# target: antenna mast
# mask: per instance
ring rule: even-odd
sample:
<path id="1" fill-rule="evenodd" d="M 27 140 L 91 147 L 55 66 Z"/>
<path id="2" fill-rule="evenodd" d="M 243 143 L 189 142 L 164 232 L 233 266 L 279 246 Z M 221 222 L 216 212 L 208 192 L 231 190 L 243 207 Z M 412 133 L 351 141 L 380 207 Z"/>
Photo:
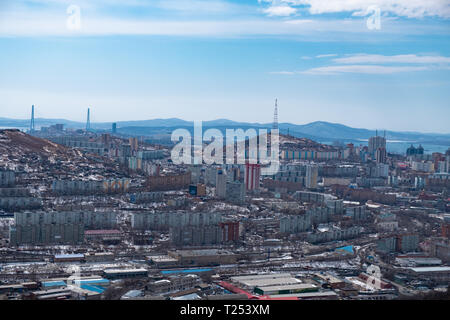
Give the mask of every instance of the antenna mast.
<path id="1" fill-rule="evenodd" d="M 278 129 L 278 114 L 277 99 L 275 99 L 275 103 L 274 116 L 273 125 L 273 129 Z"/>

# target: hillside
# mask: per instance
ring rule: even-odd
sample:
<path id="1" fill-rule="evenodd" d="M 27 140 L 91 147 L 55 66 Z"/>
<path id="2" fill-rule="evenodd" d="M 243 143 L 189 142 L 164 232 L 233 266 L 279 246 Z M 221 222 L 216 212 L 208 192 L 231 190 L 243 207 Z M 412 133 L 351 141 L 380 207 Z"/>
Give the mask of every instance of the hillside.
<path id="1" fill-rule="evenodd" d="M 103 176 L 106 169 L 120 170 L 115 163 L 103 159 L 102 163 L 98 161 L 99 156 L 93 155 L 84 155 L 81 151 L 63 146 L 44 139 L 32 136 L 14 129 L 7 129 L 5 130 L 0 130 L 0 168 L 9 169 L 20 172 L 24 172 L 40 174 L 46 177 L 53 175 L 56 176 L 75 176 L 79 178 L 96 175 Z"/>

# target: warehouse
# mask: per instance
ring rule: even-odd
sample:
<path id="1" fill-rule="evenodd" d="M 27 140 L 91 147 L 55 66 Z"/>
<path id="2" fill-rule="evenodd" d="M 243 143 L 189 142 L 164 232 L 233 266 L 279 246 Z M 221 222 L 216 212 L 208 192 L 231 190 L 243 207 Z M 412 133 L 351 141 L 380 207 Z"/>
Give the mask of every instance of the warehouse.
<path id="1" fill-rule="evenodd" d="M 338 294 L 333 291 L 324 291 L 322 292 L 311 292 L 299 293 L 287 294 L 269 295 L 270 300 L 271 299 L 282 299 L 295 297 L 299 300 L 309 300 L 307 299 L 316 300 L 334 300 L 338 299 Z"/>
<path id="2" fill-rule="evenodd" d="M 85 260 L 84 254 L 60 254 L 54 256 L 54 262 L 81 262 Z"/>
<path id="3" fill-rule="evenodd" d="M 416 276 L 420 276 L 421 278 L 430 279 L 441 281 L 450 281 L 450 267 L 417 267 L 415 268 L 409 268 Z"/>
<path id="4" fill-rule="evenodd" d="M 257 287 L 264 287 L 278 285 L 283 285 L 298 284 L 302 282 L 298 279 L 294 278 L 290 273 L 280 273 L 278 274 L 254 275 L 232 277 L 231 280 L 236 283 L 240 285 L 248 288 L 253 290 Z"/>
<path id="5" fill-rule="evenodd" d="M 147 277 L 149 272 L 145 269 L 108 269 L 103 271 L 105 277 L 109 279 L 115 279 L 130 278 L 143 277 Z"/>
<path id="6" fill-rule="evenodd" d="M 268 286 L 260 287 L 256 287 L 254 290 L 255 293 L 263 295 L 267 295 L 288 294 L 295 293 L 314 292 L 319 290 L 319 289 L 316 285 L 308 283 L 296 283 L 298 284 L 280 285 Z"/>
<path id="7" fill-rule="evenodd" d="M 180 264 L 185 265 L 208 265 L 225 264 L 229 264 L 236 263 L 239 256 L 229 251 L 216 249 L 206 249 L 202 250 L 183 250 L 169 251 L 168 255 L 178 260 Z"/>

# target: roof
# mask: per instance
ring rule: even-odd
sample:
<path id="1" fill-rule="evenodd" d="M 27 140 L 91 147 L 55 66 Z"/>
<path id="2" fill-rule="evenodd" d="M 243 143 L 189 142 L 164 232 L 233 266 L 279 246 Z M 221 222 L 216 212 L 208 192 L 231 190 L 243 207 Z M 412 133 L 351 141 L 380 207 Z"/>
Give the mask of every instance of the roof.
<path id="1" fill-rule="evenodd" d="M 353 246 L 351 245 L 347 246 L 346 246 L 335 249 L 335 251 L 342 251 L 347 252 L 352 254 L 354 253 Z"/>
<path id="2" fill-rule="evenodd" d="M 297 284 L 301 283 L 301 281 L 291 276 L 287 277 L 280 278 L 270 279 L 272 278 L 260 279 L 249 280 L 239 281 L 239 282 L 249 287 L 264 287 L 280 285 L 284 285 Z"/>
<path id="3" fill-rule="evenodd" d="M 193 273 L 208 272 L 214 270 L 211 268 L 199 268 L 197 269 L 187 269 L 169 270 L 164 270 L 160 271 L 162 275 L 163 274 L 168 274 L 185 273 Z"/>
<path id="4" fill-rule="evenodd" d="M 102 293 L 106 290 L 104 288 L 97 286 L 92 285 L 82 284 L 80 287 L 85 290 L 94 291 L 92 292 L 98 293 Z"/>
<path id="5" fill-rule="evenodd" d="M 278 291 L 285 290 L 308 289 L 317 288 L 317 286 L 313 284 L 305 283 L 301 283 L 297 284 L 282 285 L 266 286 L 261 288 L 261 289 L 266 292 L 267 291 Z"/>
<path id="6" fill-rule="evenodd" d="M 125 273 L 142 272 L 147 272 L 147 269 L 139 268 L 141 269 L 107 269 L 103 271 L 108 274 L 109 273 Z"/>
<path id="7" fill-rule="evenodd" d="M 199 295 L 195 293 L 190 293 L 192 294 L 183 295 L 185 296 L 174 297 L 173 300 L 197 300 L 201 299 Z"/>
<path id="8" fill-rule="evenodd" d="M 220 249 L 203 249 L 199 250 L 178 250 L 175 252 L 181 256 L 199 256 L 218 255 L 233 255 L 233 253 L 232 252 Z"/>
<path id="9" fill-rule="evenodd" d="M 109 280 L 105 279 L 86 279 L 84 280 L 76 280 L 75 283 L 84 285 L 85 284 L 109 284 L 110 282 Z"/>
<path id="10" fill-rule="evenodd" d="M 276 273 L 272 274 L 254 274 L 252 275 L 236 276 L 230 278 L 234 281 L 259 280 L 257 279 L 269 279 L 284 278 L 291 277 L 293 276 L 289 273 Z"/>
<path id="11" fill-rule="evenodd" d="M 108 234 L 106 235 L 113 234 L 121 234 L 121 231 L 119 230 L 86 230 L 85 233 L 85 235 L 103 235 Z"/>
<path id="12" fill-rule="evenodd" d="M 59 254 L 54 256 L 55 259 L 63 259 L 80 258 L 84 258 L 84 254 Z"/>
<path id="13" fill-rule="evenodd" d="M 337 293 L 333 291 L 324 291 L 322 292 L 311 292 L 301 293 L 283 294 L 273 295 L 269 295 L 270 298 L 275 298 L 290 297 L 307 298 L 318 297 L 322 297 L 337 296 Z"/>
<path id="14" fill-rule="evenodd" d="M 45 282 L 42 282 L 42 286 L 45 287 L 63 286 L 66 286 L 66 283 L 63 281 L 49 281 Z"/>
<path id="15" fill-rule="evenodd" d="M 423 272 L 450 272 L 450 267 L 419 267 L 415 268 L 410 268 L 410 270 L 411 270 L 418 273 Z"/>

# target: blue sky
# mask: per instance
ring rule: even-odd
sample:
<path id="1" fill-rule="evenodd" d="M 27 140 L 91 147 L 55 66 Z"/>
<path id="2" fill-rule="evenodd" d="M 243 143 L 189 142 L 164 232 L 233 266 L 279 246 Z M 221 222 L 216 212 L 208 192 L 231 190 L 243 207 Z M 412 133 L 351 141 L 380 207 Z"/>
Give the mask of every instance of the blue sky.
<path id="1" fill-rule="evenodd" d="M 249 0 L 245 1 L 205 0 L 129 0 L 3 0 L 0 5 L 0 117 L 29 118 L 31 103 L 36 105 L 36 116 L 84 121 L 87 107 L 91 106 L 91 122 L 178 117 L 188 120 L 207 120 L 226 118 L 238 121 L 272 122 L 274 98 L 279 100 L 279 121 L 301 124 L 320 120 L 373 129 L 450 133 L 450 2 L 445 0 L 412 1 L 408 0 L 326 0 Z M 370 29 L 367 20 L 373 16 L 380 11 L 380 28 Z M 75 19 L 79 8 L 80 20 Z"/>

